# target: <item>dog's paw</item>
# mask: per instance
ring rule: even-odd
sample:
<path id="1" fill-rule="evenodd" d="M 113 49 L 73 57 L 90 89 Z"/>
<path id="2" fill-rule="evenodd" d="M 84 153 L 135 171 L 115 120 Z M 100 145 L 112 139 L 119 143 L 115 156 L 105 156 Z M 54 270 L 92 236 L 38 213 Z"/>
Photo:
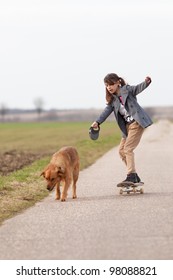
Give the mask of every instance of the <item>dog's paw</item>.
<path id="1" fill-rule="evenodd" d="M 56 200 L 60 200 L 60 197 L 58 196 L 54 199 Z"/>
<path id="2" fill-rule="evenodd" d="M 67 200 L 65 198 L 61 198 L 61 202 L 65 202 Z"/>
<path id="3" fill-rule="evenodd" d="M 71 198 L 75 199 L 77 198 L 77 197 L 76 195 Z"/>

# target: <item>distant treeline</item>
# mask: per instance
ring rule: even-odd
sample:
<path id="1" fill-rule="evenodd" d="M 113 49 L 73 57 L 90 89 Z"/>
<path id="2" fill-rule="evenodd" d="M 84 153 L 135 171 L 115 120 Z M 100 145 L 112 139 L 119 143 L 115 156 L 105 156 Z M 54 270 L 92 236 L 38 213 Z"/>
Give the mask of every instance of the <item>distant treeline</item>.
<path id="1" fill-rule="evenodd" d="M 69 122 L 84 121 L 94 121 L 102 111 L 104 109 L 99 109 L 92 108 L 88 109 L 69 109 L 59 110 L 55 109 L 47 110 L 43 110 L 40 112 L 37 110 L 31 109 L 33 110 L 15 109 L 9 109 L 5 111 L 0 112 L 0 121 L 3 122 L 23 122 L 42 121 L 40 122 L 49 121 Z M 159 119 L 166 119 L 173 120 L 173 106 L 169 106 L 165 107 L 159 106 L 161 107 L 146 107 L 145 109 L 152 119 L 156 120 Z M 110 121 L 114 120 L 114 116 L 112 113 L 109 118 Z"/>

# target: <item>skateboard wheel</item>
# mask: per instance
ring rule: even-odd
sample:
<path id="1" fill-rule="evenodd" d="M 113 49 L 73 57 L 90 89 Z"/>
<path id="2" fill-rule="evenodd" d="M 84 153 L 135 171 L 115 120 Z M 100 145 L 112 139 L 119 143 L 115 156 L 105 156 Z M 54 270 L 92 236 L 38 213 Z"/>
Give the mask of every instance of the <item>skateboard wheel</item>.
<path id="1" fill-rule="evenodd" d="M 140 191 L 141 194 L 145 193 L 144 192 L 143 188 L 141 188 Z"/>

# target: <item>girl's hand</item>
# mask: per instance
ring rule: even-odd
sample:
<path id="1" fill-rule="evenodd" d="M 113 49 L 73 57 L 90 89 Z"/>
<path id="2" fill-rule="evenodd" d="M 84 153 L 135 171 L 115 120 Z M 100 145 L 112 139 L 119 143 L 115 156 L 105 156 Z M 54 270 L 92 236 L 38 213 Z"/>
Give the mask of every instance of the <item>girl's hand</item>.
<path id="1" fill-rule="evenodd" d="M 97 122 L 94 122 L 91 126 L 91 127 L 95 128 L 99 128 L 97 127 L 99 126 Z"/>
<path id="2" fill-rule="evenodd" d="M 145 79 L 145 81 L 148 85 L 149 84 L 151 83 L 151 79 L 148 75 Z"/>

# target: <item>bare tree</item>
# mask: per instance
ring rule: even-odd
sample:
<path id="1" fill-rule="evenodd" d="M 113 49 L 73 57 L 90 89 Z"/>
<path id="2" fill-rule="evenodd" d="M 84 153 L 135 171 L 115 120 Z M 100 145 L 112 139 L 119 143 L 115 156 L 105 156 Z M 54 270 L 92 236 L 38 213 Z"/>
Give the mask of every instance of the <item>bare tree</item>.
<path id="1" fill-rule="evenodd" d="M 40 116 L 43 111 L 44 100 L 40 97 L 36 98 L 34 101 L 34 105 L 35 105 L 38 116 L 39 119 L 40 117 Z"/>

